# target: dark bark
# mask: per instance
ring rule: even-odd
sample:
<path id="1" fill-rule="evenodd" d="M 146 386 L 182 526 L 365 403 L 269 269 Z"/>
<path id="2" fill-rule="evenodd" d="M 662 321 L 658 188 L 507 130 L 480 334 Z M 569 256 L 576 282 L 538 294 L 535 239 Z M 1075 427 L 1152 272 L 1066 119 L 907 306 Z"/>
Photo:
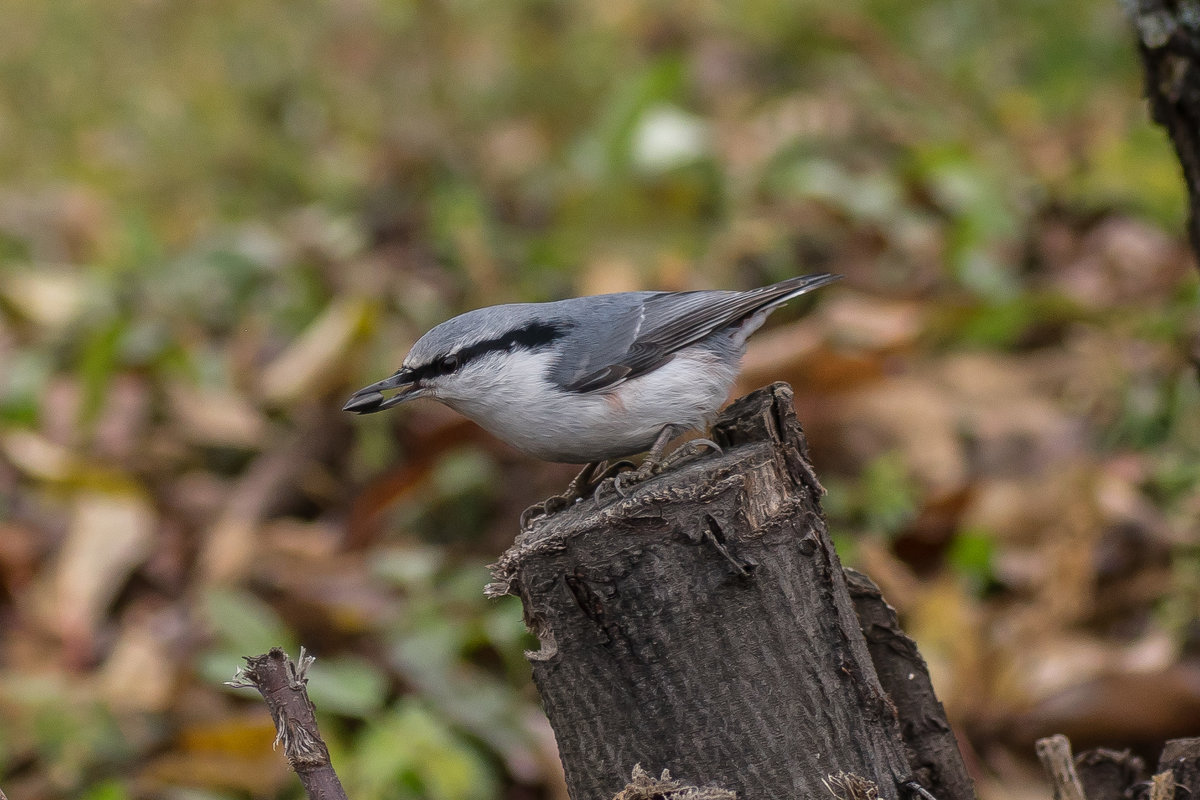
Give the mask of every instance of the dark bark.
<path id="1" fill-rule="evenodd" d="M 1190 0 L 1126 0 L 1138 37 L 1139 50 L 1145 71 L 1145 91 L 1154 120 L 1163 126 L 1169 134 L 1182 168 L 1189 197 L 1188 233 L 1194 250 L 1200 257 L 1200 19 L 1197 15 L 1195 3 Z"/>
<path id="2" fill-rule="evenodd" d="M 275 647 L 266 654 L 245 658 L 247 665 L 240 669 L 229 686 L 256 688 L 264 698 L 277 730 L 276 743 L 281 745 L 289 764 L 300 780 L 310 800 L 346 800 L 345 792 L 331 764 L 328 750 L 319 732 L 315 718 L 315 710 L 307 695 L 305 671 L 312 659 L 305 656 L 302 649 L 299 665 L 291 661 L 281 648 Z"/>
<path id="3" fill-rule="evenodd" d="M 489 594 L 516 594 L 523 600 L 527 623 L 543 644 L 531 657 L 534 678 L 555 731 L 573 800 L 608 800 L 624 787 L 635 764 L 655 774 L 664 769 L 687 785 L 727 788 L 743 800 L 830 796 L 825 781 L 841 773 L 846 780 L 875 783 L 881 800 L 901 797 L 901 785 L 912 778 L 893 704 L 880 686 L 818 504 L 821 488 L 806 459 L 806 447 L 787 385 L 777 384 L 740 399 L 722 414 L 711 434 L 726 452 L 700 459 L 635 488 L 628 497 L 600 505 L 588 500 L 549 518 L 522 534 L 494 568 Z"/>
<path id="4" fill-rule="evenodd" d="M 1175 797 L 1180 799 L 1189 798 L 1200 798 L 1200 737 L 1169 740 L 1165 745 L 1158 766 L 1159 773 L 1171 770 L 1175 785 Z"/>
<path id="5" fill-rule="evenodd" d="M 1145 780 L 1145 766 L 1143 760 L 1128 750 L 1118 751 L 1102 748 L 1098 748 L 1080 754 L 1075 759 L 1075 768 L 1087 800 L 1124 800 L 1127 788 Z"/>
<path id="6" fill-rule="evenodd" d="M 910 766 L 915 779 L 940 800 L 969 800 L 975 796 L 973 786 L 960 753 L 955 735 L 935 694 L 925 661 L 920 654 L 914 641 L 901 630 L 895 610 L 886 603 L 876 585 L 862 573 L 847 568 L 846 578 L 861 628 L 880 683 L 895 705 L 903 737 L 908 749 Z"/>

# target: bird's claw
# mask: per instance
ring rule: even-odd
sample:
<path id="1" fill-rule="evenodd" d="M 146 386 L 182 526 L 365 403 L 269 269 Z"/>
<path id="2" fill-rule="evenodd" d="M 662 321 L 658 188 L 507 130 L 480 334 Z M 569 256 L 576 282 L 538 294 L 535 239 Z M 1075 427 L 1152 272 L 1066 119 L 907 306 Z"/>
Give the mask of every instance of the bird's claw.
<path id="1" fill-rule="evenodd" d="M 617 487 L 625 475 L 637 469 L 633 462 L 626 460 L 621 460 L 607 467 L 594 483 L 592 489 L 592 498 L 597 506 L 603 505 L 605 501 L 604 496 L 608 488 L 612 488 L 619 497 L 625 496 Z"/>
<path id="2" fill-rule="evenodd" d="M 707 451 L 723 456 L 723 449 L 715 442 L 706 438 L 697 438 L 687 441 L 663 459 L 657 467 L 656 474 L 678 466 L 701 456 Z"/>
<path id="3" fill-rule="evenodd" d="M 629 489 L 644 481 L 677 467 L 700 456 L 706 451 L 714 452 L 718 455 L 724 454 L 722 448 L 710 439 L 698 438 L 686 442 L 666 457 L 659 459 L 647 459 L 636 470 L 615 476 L 613 485 L 616 492 L 622 498 L 626 497 Z"/>
<path id="4" fill-rule="evenodd" d="M 590 495 L 597 505 L 602 505 L 607 490 L 610 486 L 619 498 L 626 498 L 633 487 L 653 477 L 701 455 L 707 450 L 722 455 L 723 449 L 710 439 L 698 438 L 686 442 L 665 458 L 653 458 L 653 453 L 636 468 L 632 462 L 624 460 L 608 464 L 604 462 L 595 462 L 586 466 L 576 477 L 562 494 L 553 496 L 524 510 L 520 518 L 521 530 L 527 529 L 532 521 L 538 517 L 554 515 Z"/>
<path id="5" fill-rule="evenodd" d="M 590 495 L 599 505 L 602 488 L 610 481 L 615 482 L 622 472 L 634 468 L 633 462 L 622 460 L 609 464 L 602 462 L 594 462 L 586 466 L 571 482 L 562 494 L 552 496 L 541 502 L 533 505 L 523 511 L 519 523 L 522 530 L 526 529 L 534 519 L 544 516 L 548 517 L 560 512 Z"/>
<path id="6" fill-rule="evenodd" d="M 541 502 L 530 506 L 522 512 L 519 520 L 520 530 L 528 529 L 532 521 L 540 517 L 550 517 L 568 507 L 579 498 L 568 498 L 565 493 L 561 495 L 554 495 Z"/>
<path id="7" fill-rule="evenodd" d="M 635 470 L 614 476 L 613 483 L 613 489 L 620 498 L 624 498 L 628 496 L 628 492 L 627 487 L 633 486 L 646 480 L 653 475 L 653 469 L 645 470 L 645 462 L 642 466 Z"/>
<path id="8" fill-rule="evenodd" d="M 546 507 L 546 502 L 541 502 L 530 506 L 523 510 L 519 519 L 519 529 L 524 530 L 529 528 L 531 522 L 535 519 L 542 516 L 547 516 L 549 513 Z"/>

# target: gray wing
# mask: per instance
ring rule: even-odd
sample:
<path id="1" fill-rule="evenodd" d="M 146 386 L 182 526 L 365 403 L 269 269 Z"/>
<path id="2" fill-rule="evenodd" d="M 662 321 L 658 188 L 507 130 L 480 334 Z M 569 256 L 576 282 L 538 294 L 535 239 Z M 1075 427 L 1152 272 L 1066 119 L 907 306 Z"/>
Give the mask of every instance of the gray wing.
<path id="1" fill-rule="evenodd" d="M 618 308 L 597 309 L 594 318 L 604 321 L 577 327 L 551 376 L 567 391 L 588 392 L 603 389 L 654 370 L 671 360 L 677 351 L 718 331 L 736 325 L 759 311 L 772 308 L 798 295 L 836 280 L 839 276 L 820 274 L 794 278 L 773 285 L 744 292 L 714 291 L 635 293 L 604 298 Z"/>

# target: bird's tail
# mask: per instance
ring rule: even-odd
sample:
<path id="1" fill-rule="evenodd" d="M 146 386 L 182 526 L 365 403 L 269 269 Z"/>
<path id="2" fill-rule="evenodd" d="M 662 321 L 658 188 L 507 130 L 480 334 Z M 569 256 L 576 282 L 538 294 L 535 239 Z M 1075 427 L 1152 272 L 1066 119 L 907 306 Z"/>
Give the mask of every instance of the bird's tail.
<path id="1" fill-rule="evenodd" d="M 772 309 L 796 297 L 839 280 L 844 276 L 826 272 L 790 278 L 771 285 L 748 291 L 743 295 L 749 302 L 752 298 L 756 301 L 751 306 L 754 310 L 767 309 Z"/>
<path id="2" fill-rule="evenodd" d="M 841 279 L 841 275 L 826 273 L 820 273 L 811 275 L 799 276 L 770 285 L 738 294 L 736 301 L 740 320 L 734 340 L 739 347 L 744 346 L 746 339 L 761 327 L 767 316 L 779 306 L 796 297 Z"/>

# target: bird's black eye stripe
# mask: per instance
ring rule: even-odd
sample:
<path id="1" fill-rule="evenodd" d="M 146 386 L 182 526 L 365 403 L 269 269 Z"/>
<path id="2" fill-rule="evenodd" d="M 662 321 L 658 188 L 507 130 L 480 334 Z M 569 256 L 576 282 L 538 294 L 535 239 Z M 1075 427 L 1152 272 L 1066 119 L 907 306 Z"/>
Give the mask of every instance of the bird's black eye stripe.
<path id="1" fill-rule="evenodd" d="M 418 380 L 452 373 L 460 369 L 471 361 L 491 352 L 512 351 L 519 349 L 537 350 L 550 344 L 565 335 L 571 324 L 562 320 L 548 323 L 531 323 L 491 339 L 485 340 L 460 349 L 456 352 L 443 355 L 430 362 L 412 369 L 413 379 Z"/>

